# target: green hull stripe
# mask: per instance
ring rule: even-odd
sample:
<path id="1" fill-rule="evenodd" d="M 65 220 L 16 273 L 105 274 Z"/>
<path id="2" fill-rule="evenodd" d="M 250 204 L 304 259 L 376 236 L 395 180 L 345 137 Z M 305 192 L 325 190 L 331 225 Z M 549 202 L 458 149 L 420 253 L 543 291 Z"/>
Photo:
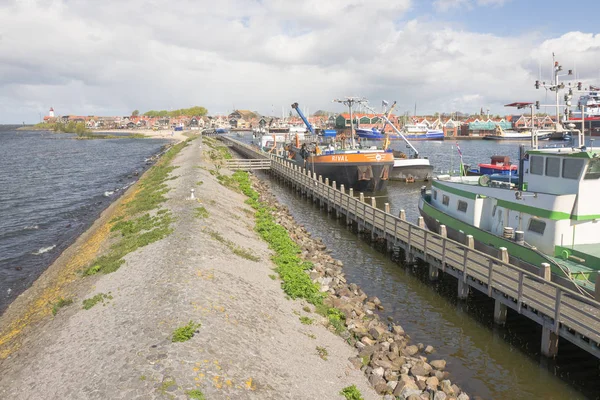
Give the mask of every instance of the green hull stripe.
<path id="1" fill-rule="evenodd" d="M 543 218 L 554 220 L 561 220 L 570 219 L 571 215 L 567 213 L 555 211 L 547 210 L 543 209 L 516 203 L 498 199 L 497 204 L 502 207 L 515 211 L 521 212 L 533 215 L 538 217 Z"/>
<path id="2" fill-rule="evenodd" d="M 440 183 L 439 181 L 432 181 L 432 186 L 436 187 L 442 190 L 467 198 L 471 199 L 475 199 L 477 198 L 477 194 L 470 192 L 465 191 L 452 187 L 450 187 Z"/>
<path id="3" fill-rule="evenodd" d="M 502 207 L 515 211 L 522 212 L 542 218 L 553 220 L 566 220 L 570 219 L 580 221 L 585 221 L 589 220 L 600 219 L 600 215 L 572 215 L 568 213 L 543 209 L 505 200 L 498 199 L 497 204 Z M 433 181 L 432 186 L 456 195 L 471 199 L 476 199 L 478 194 L 447 186 L 437 181 Z M 480 195 L 478 196 L 482 198 L 486 196 Z"/>

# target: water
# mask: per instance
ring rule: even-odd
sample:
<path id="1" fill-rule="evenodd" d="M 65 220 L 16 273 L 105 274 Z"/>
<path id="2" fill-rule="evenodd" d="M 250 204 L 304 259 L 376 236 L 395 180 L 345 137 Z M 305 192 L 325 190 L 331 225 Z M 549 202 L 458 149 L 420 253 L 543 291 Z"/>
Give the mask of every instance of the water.
<path id="1" fill-rule="evenodd" d="M 58 135 L 47 132 L 31 131 L 15 131 L 14 127 L 0 126 L 0 314 L 4 311 L 11 301 L 32 284 L 39 276 L 99 215 L 112 201 L 134 182 L 147 166 L 144 160 L 159 151 L 166 141 L 134 139 L 75 140 L 72 135 Z"/>
<path id="2" fill-rule="evenodd" d="M 345 224 L 328 215 L 286 188 L 272 181 L 272 188 L 279 201 L 289 207 L 297 222 L 303 225 L 316 237 L 321 238 L 332 252 L 332 256 L 343 261 L 347 281 L 356 283 L 370 295 L 378 296 L 385 308 L 384 318 L 389 316 L 402 325 L 415 343 L 431 344 L 437 349 L 431 359 L 440 358 L 447 360 L 452 380 L 473 396 L 478 395 L 486 399 L 600 399 L 600 377 L 598 361 L 564 339 L 560 340 L 558 358 L 549 360 L 540 355 L 541 328 L 537 324 L 509 310 L 506 328 L 493 325 L 493 301 L 476 292 L 465 302 L 456 300 L 457 284 L 455 278 L 447 277 L 431 284 L 424 275 L 424 269 L 405 268 L 393 262 L 349 231 Z M 376 194 L 379 208 L 389 201 L 393 214 L 405 208 L 408 219 L 415 221 L 418 216 L 417 203 L 422 183 L 412 184 L 390 182 L 387 191 Z M 518 143 L 477 141 L 459 141 L 465 164 L 487 163 L 492 155 L 508 155 L 516 164 L 518 157 Z M 417 142 L 413 143 L 422 155 L 429 157 L 436 170 L 459 169 L 459 157 L 455 142 Z"/>

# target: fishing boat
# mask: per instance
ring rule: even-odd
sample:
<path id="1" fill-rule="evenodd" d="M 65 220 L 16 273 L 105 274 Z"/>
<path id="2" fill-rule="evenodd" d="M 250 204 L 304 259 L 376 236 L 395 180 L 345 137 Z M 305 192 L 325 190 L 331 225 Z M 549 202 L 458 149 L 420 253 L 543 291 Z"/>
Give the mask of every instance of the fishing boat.
<path id="1" fill-rule="evenodd" d="M 342 137 L 338 135 L 331 139 L 329 145 L 320 145 L 316 142 L 302 144 L 297 134 L 295 142 L 288 145 L 286 157 L 307 170 L 330 181 L 335 181 L 337 185 L 344 185 L 346 189 L 351 188 L 358 192 L 373 192 L 385 189 L 394 163 L 393 152 L 377 149 L 362 149 L 356 146 L 354 135 L 350 136 L 350 144 Z M 298 114 L 311 134 L 315 136 L 315 131 L 300 109 L 297 102 L 291 105 Z M 354 103 L 360 100 L 349 98 L 343 102 L 350 108 L 351 114 Z"/>
<path id="2" fill-rule="evenodd" d="M 385 133 L 384 138 L 383 150 L 389 150 L 391 143 L 391 139 L 397 139 L 403 140 L 409 150 L 407 155 L 404 151 L 393 150 L 394 160 L 394 164 L 389 179 L 399 181 L 410 183 L 418 181 L 427 181 L 433 176 L 433 168 L 428 159 L 420 156 L 417 150 L 406 137 L 402 131 L 398 130 L 395 126 L 389 119 L 392 112 L 396 105 L 396 102 L 394 102 L 387 113 L 380 116 L 384 122 L 382 130 L 383 132 L 389 123 L 394 133 Z M 374 114 L 375 112 L 371 107 L 365 106 L 368 110 L 369 108 Z M 397 140 L 393 143 L 399 143 Z"/>
<path id="3" fill-rule="evenodd" d="M 510 175 L 517 176 L 517 165 L 510 162 L 510 157 L 501 155 L 496 155 L 491 157 L 490 163 L 481 163 L 475 168 L 465 167 L 467 176 L 496 175 L 496 174 L 503 175 Z"/>
<path id="4" fill-rule="evenodd" d="M 419 202 L 419 209 L 429 229 L 436 231 L 445 224 L 448 237 L 462 242 L 467 234 L 473 236 L 476 249 L 497 256 L 500 248 L 507 248 L 511 263 L 536 273 L 543 263 L 550 264 L 554 281 L 575 289 L 593 291 L 600 267 L 600 205 L 597 200 L 600 195 L 600 152 L 585 147 L 582 133 L 578 132 L 578 147 L 538 149 L 535 145 L 527 153 L 521 144 L 517 180 L 510 173 L 500 180 L 486 176 L 439 176 L 433 180 L 431 190 L 422 189 L 422 195 Z"/>
<path id="5" fill-rule="evenodd" d="M 444 140 L 444 134 L 442 130 L 432 130 L 428 128 L 426 124 L 420 123 L 415 124 L 405 124 L 402 130 L 404 137 L 410 140 Z"/>

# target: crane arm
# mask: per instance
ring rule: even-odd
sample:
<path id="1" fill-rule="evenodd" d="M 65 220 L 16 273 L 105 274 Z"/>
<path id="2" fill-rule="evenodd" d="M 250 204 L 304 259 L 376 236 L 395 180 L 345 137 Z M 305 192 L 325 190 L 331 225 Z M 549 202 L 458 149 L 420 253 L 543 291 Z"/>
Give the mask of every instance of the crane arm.
<path id="1" fill-rule="evenodd" d="M 298 103 L 296 102 L 292 104 L 291 107 L 296 110 L 296 111 L 307 127 L 307 128 L 312 135 L 314 135 L 315 134 L 314 129 L 302 112 L 299 107 Z"/>
<path id="2" fill-rule="evenodd" d="M 416 156 L 419 154 L 417 150 L 395 126 L 389 119 L 385 114 L 381 114 L 382 118 L 386 121 L 386 123 L 390 124 L 394 131 L 405 141 L 408 146 L 412 149 Z M 375 110 L 371 107 L 365 104 L 364 105 L 365 107 L 373 113 L 376 114 Z"/>

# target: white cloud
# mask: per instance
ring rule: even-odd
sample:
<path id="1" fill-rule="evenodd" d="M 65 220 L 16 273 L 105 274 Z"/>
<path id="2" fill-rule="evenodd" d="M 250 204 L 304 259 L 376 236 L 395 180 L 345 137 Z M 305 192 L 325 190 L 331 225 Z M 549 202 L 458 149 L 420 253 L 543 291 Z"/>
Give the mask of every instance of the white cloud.
<path id="1" fill-rule="evenodd" d="M 539 60 L 547 59 L 554 50 L 564 61 L 575 60 L 582 79 L 595 77 L 600 36 L 575 32 L 541 42 L 534 36 L 509 38 L 457 30 L 441 23 L 433 24 L 418 19 L 406 20 L 411 1 L 311 0 L 296 4 L 281 0 L 222 0 L 218 6 L 208 1 L 169 2 L 164 0 L 144 1 L 20 0 L 0 4 L 0 122 L 34 121 L 51 106 L 62 114 L 125 114 L 133 110 L 164 109 L 203 105 L 211 112 L 225 113 L 236 107 L 278 114 L 296 100 L 313 111 L 320 109 L 337 110 L 330 99 L 347 95 L 367 96 L 377 105 L 382 98 L 399 101 L 399 111 L 412 110 L 416 101 L 419 112 L 472 111 L 490 107 L 494 113 L 503 113 L 502 104 L 513 101 L 537 99 L 532 83 L 537 78 Z"/>

